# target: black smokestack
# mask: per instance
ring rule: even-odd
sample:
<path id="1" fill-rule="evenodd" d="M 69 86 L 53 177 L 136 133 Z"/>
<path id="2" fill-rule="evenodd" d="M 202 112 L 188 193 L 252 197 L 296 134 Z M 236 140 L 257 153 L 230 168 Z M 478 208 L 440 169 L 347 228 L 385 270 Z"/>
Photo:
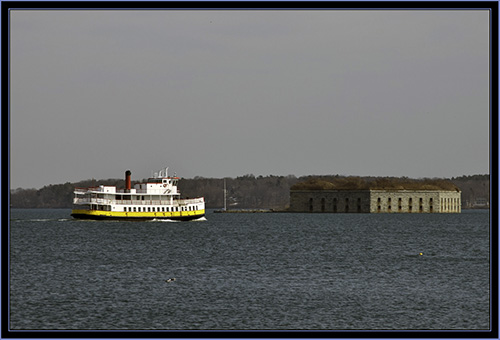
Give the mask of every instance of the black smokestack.
<path id="1" fill-rule="evenodd" d="M 128 169 L 125 173 L 125 190 L 130 191 L 131 187 L 131 171 L 129 170 Z"/>

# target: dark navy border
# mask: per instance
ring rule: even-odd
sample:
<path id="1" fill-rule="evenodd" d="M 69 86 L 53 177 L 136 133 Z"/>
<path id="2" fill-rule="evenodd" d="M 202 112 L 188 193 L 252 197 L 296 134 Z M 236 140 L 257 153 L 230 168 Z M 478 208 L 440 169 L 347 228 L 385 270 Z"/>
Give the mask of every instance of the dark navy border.
<path id="1" fill-rule="evenodd" d="M 1 308 L 1 338 L 45 338 L 49 339 L 64 338 L 206 338 L 432 338 L 481 338 L 498 339 L 498 186 L 498 1 L 341 1 L 337 2 L 323 1 L 191 1 L 75 1 L 1 1 L 2 69 L 2 132 L 1 136 L 2 148 L 2 201 L 1 260 L 2 267 Z M 46 331 L 34 330 L 13 331 L 9 329 L 9 231 L 10 209 L 10 155 L 9 56 L 9 12 L 14 9 L 20 10 L 91 9 L 121 9 L 126 10 L 181 9 L 212 10 L 253 9 L 302 10 L 312 9 L 333 10 L 352 9 L 393 10 L 429 10 L 446 9 L 469 10 L 489 10 L 491 21 L 491 45 L 490 145 L 490 190 L 491 294 L 491 329 L 483 331 L 446 331 L 414 331 L 385 330 L 347 331 L 271 330 L 253 331 L 241 330 L 187 331 L 179 330 L 165 331 L 131 330 L 89 331 L 51 330 Z"/>

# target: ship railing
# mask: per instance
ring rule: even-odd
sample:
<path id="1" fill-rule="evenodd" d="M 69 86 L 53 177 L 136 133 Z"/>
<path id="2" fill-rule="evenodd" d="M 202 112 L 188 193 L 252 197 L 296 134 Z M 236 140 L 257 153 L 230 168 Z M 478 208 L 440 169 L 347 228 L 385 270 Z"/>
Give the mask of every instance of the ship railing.
<path id="1" fill-rule="evenodd" d="M 165 205 L 182 206 L 190 204 L 196 204 L 203 203 L 205 199 L 201 198 L 196 198 L 198 199 L 182 199 L 170 201 L 171 200 L 113 200 L 116 204 L 145 205 Z"/>
<path id="2" fill-rule="evenodd" d="M 202 203 L 204 202 L 204 198 L 196 198 L 192 199 L 181 199 L 177 201 L 179 204 L 180 205 L 184 205 L 193 204 Z"/>
<path id="3" fill-rule="evenodd" d="M 115 200 L 116 204 L 131 205 L 170 205 L 170 200 L 122 200 Z"/>
<path id="4" fill-rule="evenodd" d="M 102 187 L 90 187 L 86 188 L 76 188 L 74 189 L 74 193 L 78 193 L 81 194 L 86 193 L 90 191 L 95 192 L 103 192 L 101 188 Z"/>
<path id="5" fill-rule="evenodd" d="M 90 200 L 88 198 L 84 198 L 76 197 L 73 199 L 73 203 L 76 204 L 83 204 L 90 203 Z"/>
<path id="6" fill-rule="evenodd" d="M 100 198 L 78 197 L 75 197 L 73 201 L 74 204 L 90 204 L 88 203 L 97 204 L 113 204 L 115 200 L 106 199 Z"/>

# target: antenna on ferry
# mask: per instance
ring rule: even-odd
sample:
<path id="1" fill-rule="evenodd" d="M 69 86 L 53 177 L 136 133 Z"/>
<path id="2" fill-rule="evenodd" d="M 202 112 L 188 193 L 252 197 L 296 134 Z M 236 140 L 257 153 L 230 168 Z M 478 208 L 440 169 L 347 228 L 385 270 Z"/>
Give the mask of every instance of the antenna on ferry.
<path id="1" fill-rule="evenodd" d="M 165 170 L 165 177 L 168 177 L 168 167 L 166 167 Z"/>

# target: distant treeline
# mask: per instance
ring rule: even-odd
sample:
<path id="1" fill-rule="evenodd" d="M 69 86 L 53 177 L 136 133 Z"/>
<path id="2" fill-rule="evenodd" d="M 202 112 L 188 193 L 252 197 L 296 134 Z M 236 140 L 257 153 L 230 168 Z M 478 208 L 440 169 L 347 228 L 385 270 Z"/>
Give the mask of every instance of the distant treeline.
<path id="1" fill-rule="evenodd" d="M 399 188 L 417 183 L 424 186 L 420 188 L 442 185 L 448 186 L 449 190 L 454 190 L 456 186 L 462 193 L 462 202 L 464 207 L 468 204 L 473 204 L 479 198 L 489 200 L 489 175 L 462 176 L 449 179 L 436 179 L 412 180 L 405 177 L 357 177 L 333 175 L 325 176 L 304 176 L 298 178 L 292 175 L 286 176 L 256 176 L 250 174 L 235 178 L 226 178 L 226 201 L 228 209 L 286 209 L 289 204 L 289 194 L 291 188 L 300 188 L 302 183 L 317 183 L 320 187 L 326 183 L 336 183 L 337 188 L 363 188 L 370 184 L 382 188 Z M 17 189 L 11 190 L 11 208 L 72 208 L 74 187 L 85 188 L 100 185 L 109 185 L 124 189 L 124 179 L 108 179 L 106 180 L 86 180 L 75 183 L 58 184 L 45 186 L 40 189 Z M 191 179 L 180 179 L 179 188 L 183 198 L 205 196 L 206 208 L 220 208 L 224 206 L 224 179 L 196 177 Z M 132 182 L 132 185 L 146 180 Z"/>

